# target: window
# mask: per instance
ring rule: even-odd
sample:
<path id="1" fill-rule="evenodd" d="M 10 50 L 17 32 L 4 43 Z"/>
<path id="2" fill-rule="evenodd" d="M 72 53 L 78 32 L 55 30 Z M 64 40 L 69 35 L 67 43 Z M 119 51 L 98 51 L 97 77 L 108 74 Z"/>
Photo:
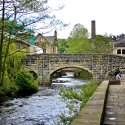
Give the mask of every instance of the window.
<path id="1" fill-rule="evenodd" d="M 117 54 L 121 54 L 121 49 L 118 49 L 117 52 Z"/>
<path id="2" fill-rule="evenodd" d="M 125 54 L 125 49 L 122 49 L 122 54 Z"/>

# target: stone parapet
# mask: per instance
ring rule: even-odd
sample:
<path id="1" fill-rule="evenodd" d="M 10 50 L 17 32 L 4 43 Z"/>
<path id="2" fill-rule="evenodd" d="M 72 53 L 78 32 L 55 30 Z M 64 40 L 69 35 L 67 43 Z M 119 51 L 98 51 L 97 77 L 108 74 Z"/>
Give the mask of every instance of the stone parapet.
<path id="1" fill-rule="evenodd" d="M 109 81 L 103 81 L 98 87 L 91 97 L 90 98 L 83 109 L 80 112 L 76 118 L 72 121 L 71 125 L 100 125 L 102 121 L 103 117 L 103 115 L 104 111 L 103 111 L 105 107 L 105 103 L 107 94 L 108 87 L 109 85 Z"/>
<path id="2" fill-rule="evenodd" d="M 51 75 L 55 72 L 61 69 L 66 68 L 80 68 L 85 70 L 91 73 L 94 79 L 102 81 L 109 78 L 108 77 L 109 72 L 113 71 L 118 67 L 123 74 L 125 70 L 125 57 L 120 56 L 116 55 L 100 54 L 34 54 L 32 55 L 27 55 L 25 59 L 24 60 L 24 64 L 27 68 L 28 66 L 30 70 L 36 72 L 38 76 L 42 76 L 41 80 L 45 83 L 42 84 L 47 84 L 43 81 L 51 81 Z"/>

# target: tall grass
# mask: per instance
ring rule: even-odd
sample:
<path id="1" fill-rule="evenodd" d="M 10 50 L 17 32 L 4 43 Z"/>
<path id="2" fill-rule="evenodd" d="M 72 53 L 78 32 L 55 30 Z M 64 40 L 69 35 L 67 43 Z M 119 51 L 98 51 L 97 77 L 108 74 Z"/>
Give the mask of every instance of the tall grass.
<path id="1" fill-rule="evenodd" d="M 99 82 L 95 81 L 91 80 L 93 81 L 90 81 L 90 82 L 83 86 L 78 86 L 78 88 L 77 89 L 63 88 L 60 90 L 60 94 L 63 101 L 66 103 L 69 110 L 69 114 L 66 114 L 62 113 L 60 117 L 60 119 L 58 123 L 58 124 L 65 125 L 70 125 L 74 117 L 76 117 L 78 113 L 84 106 L 88 100 L 92 95 L 97 88 L 99 84 Z"/>

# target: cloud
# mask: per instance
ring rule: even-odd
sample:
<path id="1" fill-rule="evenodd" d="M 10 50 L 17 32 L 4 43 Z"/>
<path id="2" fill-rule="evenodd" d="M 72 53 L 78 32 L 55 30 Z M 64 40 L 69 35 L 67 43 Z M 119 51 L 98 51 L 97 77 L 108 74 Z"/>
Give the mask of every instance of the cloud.
<path id="1" fill-rule="evenodd" d="M 53 5 L 64 4 L 65 6 L 63 9 L 55 13 L 56 17 L 67 23 L 68 23 L 72 24 L 66 29 L 64 29 L 58 33 L 60 37 L 68 37 L 70 32 L 75 24 L 78 23 L 80 23 L 86 27 L 89 31 L 90 33 L 91 29 L 91 20 L 95 20 L 96 22 L 96 30 L 97 34 L 102 34 L 102 35 L 106 33 L 111 34 L 120 34 L 125 32 L 125 28 L 124 30 L 125 24 L 125 20 L 124 15 L 125 9 L 124 4 L 125 6 L 125 1 L 123 0 L 55 0 L 54 1 Z M 49 0 L 52 2 L 54 0 Z"/>

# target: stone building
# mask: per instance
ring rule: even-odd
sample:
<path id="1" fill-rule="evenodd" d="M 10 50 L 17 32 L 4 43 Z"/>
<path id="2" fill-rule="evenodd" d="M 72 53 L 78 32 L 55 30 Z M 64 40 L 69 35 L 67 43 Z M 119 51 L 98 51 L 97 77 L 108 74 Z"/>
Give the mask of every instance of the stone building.
<path id="1" fill-rule="evenodd" d="M 29 53 L 30 44 L 27 42 L 25 42 L 21 40 L 17 40 L 15 41 L 16 47 L 17 52 L 18 50 L 25 49 L 27 54 L 28 53 Z"/>
<path id="2" fill-rule="evenodd" d="M 125 55 L 125 35 L 123 34 L 117 36 L 113 36 L 113 54 L 121 55 Z"/>
<path id="3" fill-rule="evenodd" d="M 43 53 L 56 53 L 54 54 L 58 53 L 58 46 L 57 37 L 57 33 L 58 32 L 54 31 L 54 36 L 43 36 L 40 32 L 35 38 L 35 46 L 36 46 L 42 49 L 43 51 Z"/>

